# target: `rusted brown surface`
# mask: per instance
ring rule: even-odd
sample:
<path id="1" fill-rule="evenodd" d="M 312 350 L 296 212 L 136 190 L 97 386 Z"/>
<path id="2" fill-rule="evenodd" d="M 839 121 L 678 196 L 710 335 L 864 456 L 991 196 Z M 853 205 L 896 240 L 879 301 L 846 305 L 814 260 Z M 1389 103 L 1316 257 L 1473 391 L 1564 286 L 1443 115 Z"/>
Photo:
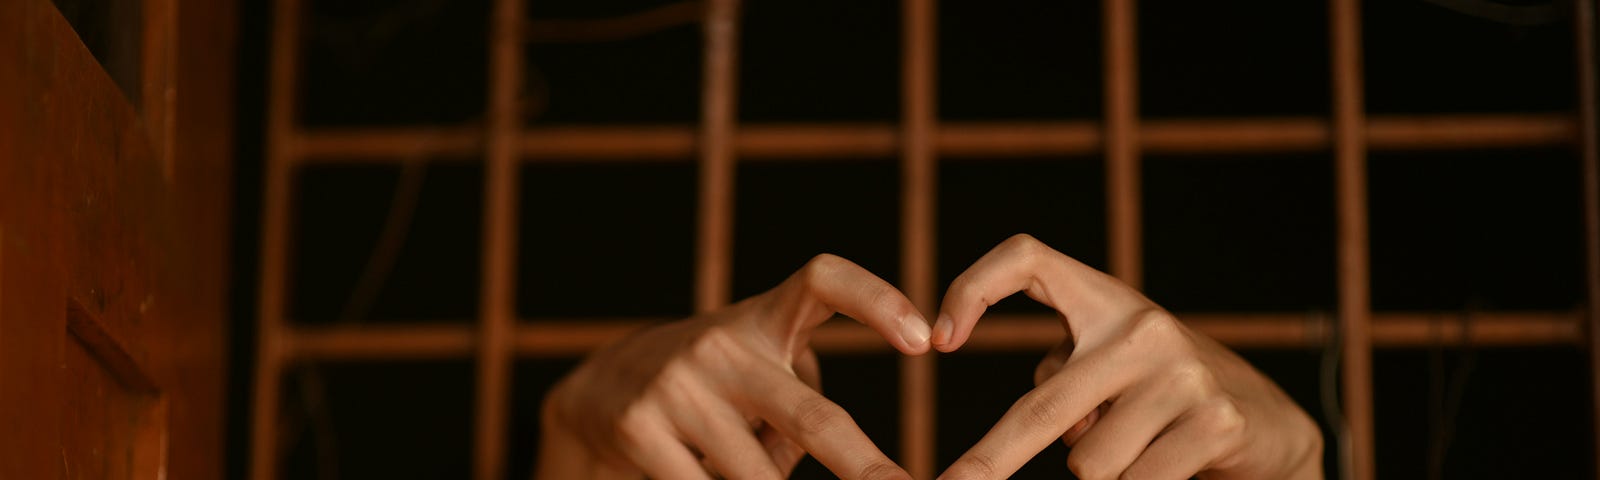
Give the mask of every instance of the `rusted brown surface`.
<path id="1" fill-rule="evenodd" d="M 1375 476 L 1371 357 L 1370 263 L 1368 225 L 1365 115 L 1362 79 L 1360 5 L 1357 0 L 1330 0 L 1331 59 L 1333 110 L 1332 132 L 1334 143 L 1337 233 L 1338 309 L 1342 350 L 1342 410 L 1345 428 L 1343 444 L 1340 449 L 1343 476 L 1352 480 L 1370 480 Z"/>
<path id="2" fill-rule="evenodd" d="M 919 310 L 930 315 L 935 312 L 937 299 L 936 244 L 937 159 L 934 144 L 936 115 L 935 94 L 935 50 L 936 6 L 932 0 L 902 0 L 902 81 L 903 89 L 901 135 L 901 288 Z M 936 357 L 932 354 L 913 357 L 902 357 L 900 361 L 900 462 L 914 478 L 931 478 L 936 472 Z"/>
<path id="3" fill-rule="evenodd" d="M 1579 93 L 1578 124 L 1582 133 L 1579 151 L 1582 165 L 1584 232 L 1585 243 L 1588 328 L 1594 413 L 1593 418 L 1593 432 L 1595 439 L 1596 474 L 1600 476 L 1600 111 L 1597 81 L 1595 20 L 1596 8 L 1594 0 L 1580 0 L 1574 3 L 1576 67 Z"/>
<path id="4" fill-rule="evenodd" d="M 1141 191 L 1136 30 L 1136 6 L 1134 0 L 1103 0 L 1102 5 L 1103 12 L 1105 114 L 1104 123 L 1108 233 L 1109 273 L 1138 289 L 1142 279 Z"/>
<path id="5" fill-rule="evenodd" d="M 283 367 L 284 314 L 287 304 L 286 275 L 290 233 L 289 213 L 292 209 L 291 184 L 295 147 L 294 120 L 296 116 L 295 89 L 298 67 L 299 23 L 288 19 L 298 19 L 301 12 L 300 0 L 279 0 L 274 3 L 267 89 L 267 145 L 264 166 L 264 193 L 258 290 L 256 362 L 252 386 L 249 476 L 254 480 L 277 479 L 277 430 Z"/>
<path id="6" fill-rule="evenodd" d="M 232 63 L 232 22 L 171 22 L 171 18 L 231 19 L 232 2 L 189 2 L 145 25 L 148 39 L 181 35 L 203 46 L 180 52 L 164 93 L 166 134 L 150 128 L 48 0 L 26 0 L 0 3 L 0 164 L 0 408 L 0 478 L 151 478 L 160 471 L 173 478 L 217 478 L 222 476 L 224 308 L 231 111 L 231 72 L 213 66 Z M 167 151 L 156 148 L 163 134 L 172 138 Z"/>
<path id="7" fill-rule="evenodd" d="M 1438 115 L 1376 115 L 1368 117 L 1369 150 L 1444 150 L 1564 146 L 1574 143 L 1580 135 L 1574 119 L 1568 114 L 1446 114 Z M 1143 152 L 1155 154 L 1274 153 L 1321 152 L 1331 148 L 1331 128 L 1328 120 L 1311 117 L 1151 119 L 1140 122 L 1138 138 Z M 684 125 L 647 126 L 537 126 L 520 133 L 523 161 L 637 162 L 642 161 L 688 162 L 695 156 L 696 127 Z M 395 127 L 391 128 L 322 128 L 301 133 L 292 143 L 304 163 L 391 163 L 419 155 L 430 155 L 443 162 L 470 158 L 483 149 L 481 129 L 454 127 Z M 739 160 L 756 162 L 809 160 L 855 161 L 895 156 L 900 148 L 898 126 L 882 123 L 741 124 L 733 142 Z M 934 151 L 936 156 L 994 158 L 1092 154 L 1101 151 L 1103 134 L 1097 122 L 1085 121 L 971 122 L 948 121 L 935 123 Z"/>
<path id="8" fill-rule="evenodd" d="M 519 184 L 516 139 L 520 126 L 518 109 L 523 63 L 522 21 L 524 0 L 496 0 L 491 23 L 489 79 L 487 167 L 484 182 L 484 245 L 481 271 L 483 276 L 480 302 L 473 457 L 473 477 L 480 480 L 504 478 L 510 394 L 512 323 L 515 317 L 514 306 L 517 225 L 516 216 Z"/>
<path id="9" fill-rule="evenodd" d="M 1371 329 L 1375 348 L 1412 348 L 1455 344 L 1480 347 L 1541 347 L 1582 345 L 1587 341 L 1583 311 L 1374 312 Z M 471 357 L 476 350 L 475 329 L 467 323 L 437 323 L 416 325 L 295 327 L 288 336 L 286 356 L 298 360 L 382 361 Z M 1316 348 L 1325 345 L 1338 325 L 1335 315 L 1298 312 L 1238 313 L 1177 313 L 1192 328 L 1234 348 Z M 519 320 L 514 333 L 514 355 L 525 358 L 558 358 L 580 356 L 642 327 L 677 320 L 669 317 Z M 985 351 L 1040 350 L 1055 346 L 1063 338 L 1058 318 L 1052 315 L 1000 315 L 987 316 L 964 350 Z M 879 334 L 849 321 L 833 321 L 820 327 L 811 335 L 814 348 L 821 353 L 891 353 Z"/>
<path id="10" fill-rule="evenodd" d="M 728 303 L 731 292 L 732 222 L 734 194 L 736 121 L 738 16 L 739 2 L 735 0 L 709 0 L 703 24 L 704 48 L 701 115 L 697 144 L 699 163 L 698 210 L 695 260 L 695 310 L 701 312 L 712 310 Z"/>

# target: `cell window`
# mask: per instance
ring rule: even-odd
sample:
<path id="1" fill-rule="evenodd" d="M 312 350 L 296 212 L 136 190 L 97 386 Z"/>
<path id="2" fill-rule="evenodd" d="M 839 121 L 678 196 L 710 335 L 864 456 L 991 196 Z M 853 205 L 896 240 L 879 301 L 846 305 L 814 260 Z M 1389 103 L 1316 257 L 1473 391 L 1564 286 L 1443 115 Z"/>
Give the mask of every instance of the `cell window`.
<path id="1" fill-rule="evenodd" d="M 482 168 L 464 161 L 460 163 L 411 166 L 318 166 L 302 169 L 296 181 L 291 277 L 290 320 L 305 324 L 438 321 L 469 322 L 476 316 L 480 280 Z"/>
<path id="2" fill-rule="evenodd" d="M 534 1 L 527 4 L 529 42 L 525 62 L 526 68 L 524 114 L 530 124 L 571 124 L 604 123 L 609 124 L 690 123 L 699 119 L 703 44 L 698 9 L 671 7 L 675 2 L 664 0 L 638 0 L 595 2 L 577 0 Z M 620 36 L 578 41 L 568 34 L 577 30 L 593 34 L 596 23 L 641 17 L 649 19 L 665 19 L 660 28 L 639 30 L 625 28 L 617 31 Z M 575 29 L 572 22 L 589 22 L 590 27 Z"/>
<path id="3" fill-rule="evenodd" d="M 1559 2 L 1504 2 L 1503 8 L 1488 9 L 1499 14 L 1471 13 L 1453 9 L 1447 4 L 1470 5 L 1466 2 L 1362 2 L 1364 62 L 1367 107 L 1375 113 L 1567 111 L 1576 104 L 1573 43 L 1569 5 Z"/>
<path id="4" fill-rule="evenodd" d="M 900 247 L 899 171 L 894 161 L 845 160 L 834 163 L 779 162 L 741 165 L 738 171 L 734 226 L 733 279 L 734 298 L 744 298 L 773 288 L 819 253 L 831 253 L 852 261 L 893 284 L 898 279 Z"/>
<path id="5" fill-rule="evenodd" d="M 637 165 L 540 163 L 524 167 L 522 172 L 518 258 L 518 311 L 522 318 L 579 317 L 682 316 L 692 313 L 692 297 L 697 167 L 690 163 Z"/>
<path id="6" fill-rule="evenodd" d="M 937 238 L 939 294 L 959 275 L 986 253 L 1011 236 L 1022 233 L 1033 236 L 1055 249 L 1095 268 L 1106 268 L 1104 167 L 1100 159 L 1091 157 L 1003 160 L 945 161 L 939 171 Z M 1048 309 L 1018 294 L 994 306 L 990 311 L 1005 313 L 1049 313 Z"/>
<path id="7" fill-rule="evenodd" d="M 761 121 L 894 120 L 899 118 L 901 56 L 900 11 L 898 2 L 827 0 L 815 2 L 743 2 L 740 50 L 738 56 L 739 120 L 757 122 Z"/>
<path id="8" fill-rule="evenodd" d="M 1569 348 L 1498 349 L 1488 350 L 1440 348 L 1431 350 L 1379 351 L 1374 354 L 1373 378 L 1377 474 L 1385 478 L 1587 478 L 1593 475 L 1593 437 L 1588 423 L 1573 420 L 1591 415 L 1584 350 Z"/>
<path id="9" fill-rule="evenodd" d="M 280 437 L 286 442 L 283 478 L 462 478 L 471 474 L 470 451 L 472 444 L 474 373 L 470 361 L 386 364 L 308 364 L 285 371 Z"/>
<path id="10" fill-rule="evenodd" d="M 1259 115 L 1324 115 L 1329 111 L 1330 99 L 1327 7 L 1325 3 L 1251 0 L 1227 2 L 1141 2 L 1137 29 L 1141 113 L 1151 117 L 1171 117 Z"/>
<path id="11" fill-rule="evenodd" d="M 1335 222 L 1331 160 L 1325 154 L 1237 157 L 1153 157 L 1145 159 L 1144 197 L 1144 265 L 1146 295 L 1173 311 L 1293 311 L 1332 309 L 1335 298 Z"/>
<path id="12" fill-rule="evenodd" d="M 488 0 L 449 1 L 433 0 L 375 0 L 341 1 L 319 0 L 310 2 L 302 20 L 302 93 L 299 104 L 300 121 L 311 126 L 418 125 L 482 121 L 486 96 Z"/>
<path id="13" fill-rule="evenodd" d="M 941 2 L 938 6 L 937 73 L 938 109 L 942 118 L 953 120 L 987 120 L 1099 118 L 1102 112 L 1101 2 L 1054 2 L 1039 0 L 1002 0 L 991 2 Z"/>
<path id="14" fill-rule="evenodd" d="M 1582 303 L 1583 236 L 1580 223 L 1582 205 L 1579 166 L 1567 150 L 1519 151 L 1489 151 L 1374 154 L 1369 162 L 1370 222 L 1373 303 L 1376 309 L 1570 309 Z"/>

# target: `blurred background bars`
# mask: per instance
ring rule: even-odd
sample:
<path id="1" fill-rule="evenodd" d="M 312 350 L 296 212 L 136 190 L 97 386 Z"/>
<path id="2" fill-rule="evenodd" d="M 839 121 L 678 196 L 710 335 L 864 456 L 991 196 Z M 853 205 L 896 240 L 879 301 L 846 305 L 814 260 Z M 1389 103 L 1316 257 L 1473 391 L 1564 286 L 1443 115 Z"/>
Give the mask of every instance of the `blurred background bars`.
<path id="1" fill-rule="evenodd" d="M 948 215 L 964 207 L 944 202 L 955 171 L 1054 162 L 1074 165 L 1103 152 L 1105 262 L 1063 247 L 1135 285 L 1165 289 L 1145 233 L 1162 231 L 1156 168 L 1217 162 L 1217 155 L 1303 154 L 1326 161 L 1333 185 L 1328 191 L 1335 299 L 1311 310 L 1186 308 L 1182 297 L 1173 308 L 1190 326 L 1235 348 L 1286 355 L 1338 351 L 1337 414 L 1312 412 L 1325 421 L 1343 420 L 1328 453 L 1343 478 L 1371 479 L 1379 472 L 1373 395 L 1384 384 L 1373 376 L 1374 349 L 1589 348 L 1591 377 L 1600 386 L 1600 301 L 1600 185 L 1597 180 L 1593 0 L 1574 1 L 1575 113 L 1552 108 L 1417 108 L 1400 104 L 1374 66 L 1391 58 L 1371 49 L 1373 7 L 1354 0 L 1328 0 L 1328 110 L 1228 116 L 1198 111 L 1171 113 L 1159 95 L 1140 105 L 1162 74 L 1141 82 L 1142 55 L 1163 54 L 1168 45 L 1141 46 L 1163 13 L 1178 6 L 1128 0 L 1103 0 L 1099 6 L 1101 119 L 1023 115 L 1021 119 L 976 119 L 940 111 L 954 84 L 989 75 L 981 72 L 947 81 L 940 43 L 948 17 L 936 0 L 900 0 L 898 12 L 899 114 L 775 115 L 770 104 L 743 105 L 765 76 L 747 65 L 772 60 L 760 32 L 743 28 L 752 10 L 780 7 L 725 0 L 679 2 L 583 20 L 529 19 L 527 0 L 492 0 L 483 19 L 486 116 L 457 123 L 310 122 L 299 108 L 319 90 L 304 75 L 307 12 L 301 0 L 273 0 L 269 44 L 256 343 L 247 469 L 251 479 L 284 478 L 285 398 L 317 398 L 317 391 L 285 385 L 285 377 L 323 362 L 407 366 L 412 362 L 446 362 L 445 373 L 471 357 L 476 362 L 470 461 L 474 479 L 497 479 L 519 474 L 532 454 L 517 426 L 539 394 L 519 387 L 523 370 L 545 386 L 562 368 L 533 367 L 517 359 L 568 362 L 637 328 L 682 317 L 673 315 L 528 315 L 518 297 L 542 272 L 528 269 L 526 244 L 571 233 L 526 219 L 532 167 L 641 169 L 645 165 L 693 165 L 692 304 L 687 310 L 710 311 L 743 294 L 736 252 L 736 219 L 742 203 L 765 193 L 743 179 L 767 165 L 822 172 L 834 165 L 880 165 L 897 156 L 897 268 L 887 273 L 924 312 L 935 312 L 942 283 L 963 267 L 943 261 L 947 245 Z M 1585 310 L 1509 304 L 1515 308 L 1383 308 L 1379 258 L 1390 258 L 1383 235 L 1386 184 L 1376 179 L 1389 164 L 1418 160 L 1368 156 L 1478 151 L 1555 151 L 1575 149 L 1581 162 Z M 471 318 L 367 323 L 300 320 L 288 292 L 296 291 L 294 238 L 319 232 L 295 232 L 297 212 L 322 206 L 302 204 L 304 175 L 316 168 L 467 164 L 481 179 L 481 204 L 450 214 L 482 216 L 475 315 Z M 699 71 L 698 124 L 671 121 L 542 123 L 529 118 L 552 101 L 529 89 L 552 73 L 530 68 L 531 43 L 613 43 L 692 23 L 700 25 L 700 64 L 680 68 Z M 1055 315 L 1001 304 L 964 351 L 938 367 L 932 355 L 893 361 L 899 387 L 897 439 L 875 438 L 918 478 L 930 478 L 951 461 L 936 429 L 948 408 L 940 406 L 940 371 L 963 372 L 984 355 L 1040 352 L 1061 342 L 1063 332 Z M 873 332 L 852 322 L 829 322 L 812 337 L 817 352 L 870 360 L 894 353 Z M 1521 169 L 1569 157 L 1529 155 Z M 1299 164 L 1302 157 L 1283 156 L 1265 161 Z M 875 82 L 862 73 L 861 88 L 869 92 Z M 972 92 L 1002 100 L 1006 92 Z M 1295 394 L 1310 411 L 1318 405 Z"/>

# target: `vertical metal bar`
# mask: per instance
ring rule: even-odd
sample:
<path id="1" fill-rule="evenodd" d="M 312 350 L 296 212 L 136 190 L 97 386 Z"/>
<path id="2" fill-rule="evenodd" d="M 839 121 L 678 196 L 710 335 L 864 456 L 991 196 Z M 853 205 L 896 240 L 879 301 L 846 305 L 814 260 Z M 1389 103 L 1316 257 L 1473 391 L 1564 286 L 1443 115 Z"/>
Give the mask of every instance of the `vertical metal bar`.
<path id="1" fill-rule="evenodd" d="M 1369 480 L 1375 476 L 1371 367 L 1370 310 L 1365 119 L 1362 78 L 1360 7 L 1358 0 L 1331 0 L 1330 6 L 1332 55 L 1333 119 L 1338 236 L 1338 294 L 1343 363 L 1343 411 L 1345 415 L 1345 445 L 1340 446 L 1344 479 Z"/>
<path id="2" fill-rule="evenodd" d="M 1591 374 L 1594 408 L 1592 432 L 1595 437 L 1595 473 L 1600 476 L 1600 138 L 1600 121 L 1597 117 L 1597 87 L 1595 31 L 1595 0 L 1580 0 L 1575 2 L 1575 18 L 1574 33 L 1576 44 L 1576 65 L 1579 94 L 1578 123 L 1581 134 L 1580 157 L 1582 162 L 1586 264 L 1587 308 Z"/>
<path id="3" fill-rule="evenodd" d="M 284 360 L 286 283 L 290 228 L 288 220 L 292 206 L 290 186 L 296 156 L 294 128 L 297 100 L 300 0 L 277 0 L 275 4 L 271 41 L 267 115 L 267 136 L 260 274 L 258 289 L 257 347 L 251 422 L 250 477 L 256 480 L 277 479 L 277 418 Z"/>
<path id="4" fill-rule="evenodd" d="M 929 315 L 936 308 L 935 227 L 937 163 L 933 137 L 936 120 L 934 82 L 936 0 L 903 0 L 902 131 L 902 213 L 901 229 L 902 251 L 902 287 L 919 310 Z M 935 355 L 925 355 L 914 357 L 900 357 L 901 437 L 901 462 L 914 478 L 932 478 L 935 471 L 936 434 L 935 377 Z"/>
<path id="5" fill-rule="evenodd" d="M 513 299 L 517 233 L 516 217 L 518 182 L 518 134 L 520 127 L 518 100 L 521 85 L 523 0 L 496 0 L 491 22 L 487 135 L 487 167 L 485 173 L 484 249 L 482 256 L 481 328 L 479 345 L 475 421 L 474 479 L 497 480 L 503 477 L 508 418 L 511 349 L 515 315 Z"/>
<path id="6" fill-rule="evenodd" d="M 1107 183 L 1109 268 L 1111 273 L 1138 289 L 1142 283 L 1142 244 L 1140 224 L 1141 208 L 1140 177 L 1140 157 L 1138 133 L 1138 96 L 1136 29 L 1136 7 L 1133 0 L 1103 0 L 1104 63 L 1106 176 Z"/>
<path id="7" fill-rule="evenodd" d="M 738 0 L 710 0 L 704 26 L 704 69 L 700 139 L 700 157 L 698 199 L 698 235 L 696 258 L 695 309 L 700 312 L 709 311 L 728 303 L 731 292 L 732 222 L 732 203 L 734 192 L 734 147 L 736 87 L 737 23 Z"/>

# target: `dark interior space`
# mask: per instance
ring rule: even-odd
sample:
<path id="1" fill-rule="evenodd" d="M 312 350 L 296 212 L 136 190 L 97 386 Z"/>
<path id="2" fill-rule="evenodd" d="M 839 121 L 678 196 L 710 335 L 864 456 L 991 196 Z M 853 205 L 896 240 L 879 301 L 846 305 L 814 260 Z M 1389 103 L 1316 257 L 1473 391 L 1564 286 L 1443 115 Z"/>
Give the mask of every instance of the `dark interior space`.
<path id="1" fill-rule="evenodd" d="M 1368 156 L 1373 310 L 1449 312 L 1469 328 L 1477 311 L 1572 311 L 1584 305 L 1581 187 L 1575 152 L 1568 147 L 1374 152 Z M 484 203 L 482 157 L 310 167 L 295 174 L 288 313 L 295 325 L 477 322 Z M 1286 154 L 1145 154 L 1142 190 L 1146 295 L 1181 316 L 1185 312 L 1295 312 L 1330 316 L 1337 306 L 1334 174 L 1329 151 Z M 1578 343 L 1530 349 L 1440 344 L 1418 348 L 1377 348 L 1373 354 L 1378 475 L 1383 478 L 1593 478 L 1592 409 L 1586 351 Z M 697 177 L 692 159 L 587 163 L 542 157 L 522 164 L 517 209 L 516 314 L 519 321 L 679 318 L 692 314 Z M 306 1 L 298 125 L 306 129 L 483 125 L 486 100 L 489 0 Z M 471 472 L 473 373 L 471 359 L 392 362 L 314 362 L 296 365 L 285 375 L 280 432 L 284 478 L 465 478 Z M 1245 0 L 1228 3 L 1149 1 L 1139 3 L 1140 115 L 1149 118 L 1324 117 L 1331 109 L 1325 3 Z M 1575 106 L 1571 19 L 1564 12 L 1545 22 L 1513 24 L 1447 9 L 1454 1 L 1363 1 L 1366 107 L 1372 114 L 1569 113 Z M 939 4 L 936 97 L 941 121 L 1089 120 L 1103 115 L 1100 2 L 1003 1 Z M 816 2 L 746 2 L 742 15 L 737 118 L 748 123 L 896 122 L 901 113 L 899 3 L 825 0 Z M 770 289 L 816 253 L 839 253 L 893 283 L 901 271 L 899 163 L 888 158 L 770 160 L 737 165 L 732 290 L 735 299 Z M 1006 236 L 1026 232 L 1097 269 L 1108 266 L 1105 173 L 1100 155 L 939 159 L 936 260 L 939 289 Z M 699 25 L 680 25 L 635 38 L 601 43 L 533 43 L 526 51 L 527 125 L 692 125 L 700 119 L 701 47 Z M 259 275 L 267 72 L 272 5 L 257 0 L 240 6 L 227 477 L 245 477 Z M 939 358 L 937 462 L 942 469 L 960 455 L 1031 385 L 1040 352 L 961 352 Z M 846 408 L 881 449 L 893 456 L 899 446 L 896 360 L 886 353 L 824 356 L 825 393 Z M 1338 478 L 1338 441 L 1328 426 L 1337 412 L 1323 349 L 1243 349 L 1242 353 L 1325 427 L 1327 478 Z M 514 365 L 508 480 L 531 477 L 542 395 L 578 358 L 519 358 Z M 531 19 L 607 17 L 661 6 L 662 0 L 529 1 Z M 1065 447 L 1057 444 L 1034 459 L 1016 478 L 1067 477 Z M 1024 298 L 1012 298 L 994 312 L 1047 312 Z M 828 470 L 808 459 L 795 478 L 829 478 Z"/>

